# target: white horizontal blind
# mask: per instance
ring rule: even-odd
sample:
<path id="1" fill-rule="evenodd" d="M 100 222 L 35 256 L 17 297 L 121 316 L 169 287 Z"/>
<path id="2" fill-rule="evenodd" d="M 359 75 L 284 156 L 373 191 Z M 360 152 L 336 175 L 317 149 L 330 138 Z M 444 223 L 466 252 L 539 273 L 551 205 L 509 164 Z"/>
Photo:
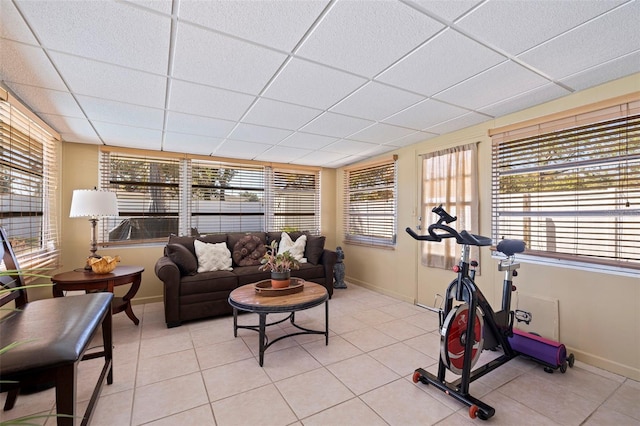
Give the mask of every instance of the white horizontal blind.
<path id="1" fill-rule="evenodd" d="M 397 170 L 395 158 L 384 162 L 345 171 L 344 186 L 344 219 L 345 241 L 351 243 L 382 246 L 394 246 L 396 241 L 397 217 Z"/>
<path id="2" fill-rule="evenodd" d="M 268 215 L 267 220 L 267 231 L 307 231 L 312 234 L 320 234 L 320 175 L 318 171 L 308 171 L 267 167 L 267 173 L 270 184 L 266 187 L 270 189 L 267 196 Z"/>
<path id="3" fill-rule="evenodd" d="M 238 232 L 261 231 L 265 229 L 264 176 L 264 167 L 228 162 L 219 162 L 200 160 L 191 160 L 191 228 L 202 234 L 221 232 Z"/>
<path id="4" fill-rule="evenodd" d="M 0 102 L 0 224 L 5 228 L 19 263 L 21 269 L 44 268 L 56 268 L 59 264 L 59 242 L 58 223 L 59 199 L 57 190 L 59 172 L 58 168 L 59 142 L 53 135 L 5 100 Z"/>
<path id="5" fill-rule="evenodd" d="M 119 218 L 100 218 L 100 240 L 103 244 L 134 241 L 138 243 L 165 240 L 171 234 L 178 234 L 179 230 L 181 168 L 179 159 L 157 158 L 149 156 L 124 154 L 104 151 L 101 154 L 101 189 L 115 192 L 118 199 Z"/>
<path id="6" fill-rule="evenodd" d="M 494 135 L 493 140 L 493 240 L 504 238 L 519 238 L 526 241 L 528 254 L 640 269 L 640 151 L 640 101 L 639 101 Z"/>

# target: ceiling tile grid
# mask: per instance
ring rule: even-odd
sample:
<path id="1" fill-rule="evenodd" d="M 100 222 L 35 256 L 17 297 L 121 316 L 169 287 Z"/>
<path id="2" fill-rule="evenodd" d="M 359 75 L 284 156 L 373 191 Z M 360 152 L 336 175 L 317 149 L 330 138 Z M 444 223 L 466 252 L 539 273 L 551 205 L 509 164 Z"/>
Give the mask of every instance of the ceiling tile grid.
<path id="1" fill-rule="evenodd" d="M 263 0 L 157 0 L 109 1 L 0 0 L 0 81 L 62 135 L 65 141 L 170 151 L 326 167 L 338 167 L 539 104 L 625 76 L 640 75 L 640 2 L 636 0 L 584 0 L 577 3 L 564 0 L 535 1 L 467 0 Z"/>

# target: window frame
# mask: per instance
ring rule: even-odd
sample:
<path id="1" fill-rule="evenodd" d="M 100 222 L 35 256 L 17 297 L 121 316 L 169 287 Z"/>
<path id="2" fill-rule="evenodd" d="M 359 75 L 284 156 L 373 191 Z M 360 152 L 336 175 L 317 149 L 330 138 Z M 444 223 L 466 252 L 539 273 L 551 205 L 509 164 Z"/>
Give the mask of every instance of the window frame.
<path id="1" fill-rule="evenodd" d="M 374 162 L 349 167 L 344 170 L 344 185 L 343 236 L 345 244 L 351 244 L 379 248 L 395 249 L 397 241 L 397 231 L 398 215 L 397 211 L 398 195 L 398 175 L 397 154 L 392 157 L 384 158 Z M 392 203 L 386 206 L 377 202 L 361 202 L 361 207 L 366 208 L 364 212 L 356 210 L 356 204 L 351 200 L 357 195 L 365 196 L 374 193 L 391 193 L 392 197 L 382 198 L 383 202 Z M 369 185 L 366 180 L 373 177 L 377 173 L 383 173 L 387 178 L 387 182 L 382 184 L 374 182 Z M 359 222 L 357 227 L 354 223 Z"/>
<path id="2" fill-rule="evenodd" d="M 640 252 L 636 253 L 634 259 L 624 260 L 622 255 L 607 255 L 606 250 L 623 247 L 622 254 L 633 250 L 633 241 L 625 246 L 624 241 L 640 236 L 640 211 L 637 207 L 640 203 L 640 101 L 636 96 L 617 98 L 608 101 L 527 122 L 489 131 L 492 138 L 492 235 L 495 241 L 503 238 L 521 238 L 528 243 L 527 251 L 519 258 L 535 263 L 552 264 L 565 267 L 636 276 L 640 275 Z M 507 194 L 506 179 L 526 179 L 525 175 L 535 176 L 540 175 L 539 190 L 521 195 L 533 199 L 530 215 L 525 214 L 525 197 L 519 204 L 515 190 Z M 541 181 L 543 175 L 575 168 L 576 182 L 573 188 L 558 177 L 551 183 Z M 626 228 L 614 240 L 612 247 L 606 229 L 596 218 L 605 216 L 619 222 L 616 233 L 626 224 Z M 535 145 L 548 144 L 541 148 L 548 157 L 552 147 L 565 149 L 551 160 L 540 159 L 538 164 L 526 164 L 534 154 Z M 505 159 L 508 145 L 515 147 L 511 165 Z M 617 199 L 622 194 L 634 209 L 625 211 L 624 203 Z M 601 242 L 590 246 L 588 235 L 602 238 Z M 555 226 L 550 228 L 536 222 L 537 217 L 544 219 Z M 552 186 L 566 189 L 565 197 L 552 191 Z M 513 223 L 513 236 L 504 231 L 510 219 Z M 573 219 L 574 237 L 570 233 L 566 224 Z M 517 219 L 522 217 L 521 232 L 516 229 Z M 553 239 L 551 249 L 542 246 L 549 243 L 549 234 Z M 575 152 L 571 158 L 566 147 L 570 146 Z M 629 218 L 634 218 L 636 228 L 630 223 Z M 623 171 L 614 166 L 622 164 Z M 524 153 L 518 158 L 518 149 Z M 511 208 L 507 203 L 512 196 Z M 522 204 L 520 213 L 516 209 Z M 525 217 L 529 217 L 527 226 Z"/>

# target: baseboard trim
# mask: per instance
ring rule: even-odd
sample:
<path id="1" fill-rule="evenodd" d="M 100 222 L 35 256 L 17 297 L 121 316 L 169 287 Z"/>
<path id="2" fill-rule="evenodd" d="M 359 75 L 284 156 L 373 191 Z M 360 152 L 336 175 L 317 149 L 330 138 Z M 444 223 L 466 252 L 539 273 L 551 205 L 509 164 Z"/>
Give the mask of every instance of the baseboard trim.
<path id="1" fill-rule="evenodd" d="M 137 297 L 131 300 L 132 305 L 139 305 L 151 303 L 163 302 L 163 296 L 151 296 L 147 297 Z"/>
<path id="2" fill-rule="evenodd" d="M 378 287 L 362 281 L 347 276 L 344 280 L 348 283 L 352 283 L 357 285 L 377 292 L 395 299 L 413 304 L 415 304 L 415 300 L 399 293 L 394 292 L 384 288 Z"/>

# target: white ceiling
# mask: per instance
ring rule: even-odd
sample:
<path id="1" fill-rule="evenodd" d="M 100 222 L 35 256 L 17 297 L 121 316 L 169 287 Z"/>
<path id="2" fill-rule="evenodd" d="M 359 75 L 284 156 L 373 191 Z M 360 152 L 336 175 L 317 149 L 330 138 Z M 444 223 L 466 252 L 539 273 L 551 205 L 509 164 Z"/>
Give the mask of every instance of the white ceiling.
<path id="1" fill-rule="evenodd" d="M 640 2 L 633 0 L 486 0 L 246 0 L 200 1 L 192 0 L 82 1 L 0 0 L 0 80 L 68 141 L 328 167 L 338 167 L 510 113 L 640 71 Z"/>

